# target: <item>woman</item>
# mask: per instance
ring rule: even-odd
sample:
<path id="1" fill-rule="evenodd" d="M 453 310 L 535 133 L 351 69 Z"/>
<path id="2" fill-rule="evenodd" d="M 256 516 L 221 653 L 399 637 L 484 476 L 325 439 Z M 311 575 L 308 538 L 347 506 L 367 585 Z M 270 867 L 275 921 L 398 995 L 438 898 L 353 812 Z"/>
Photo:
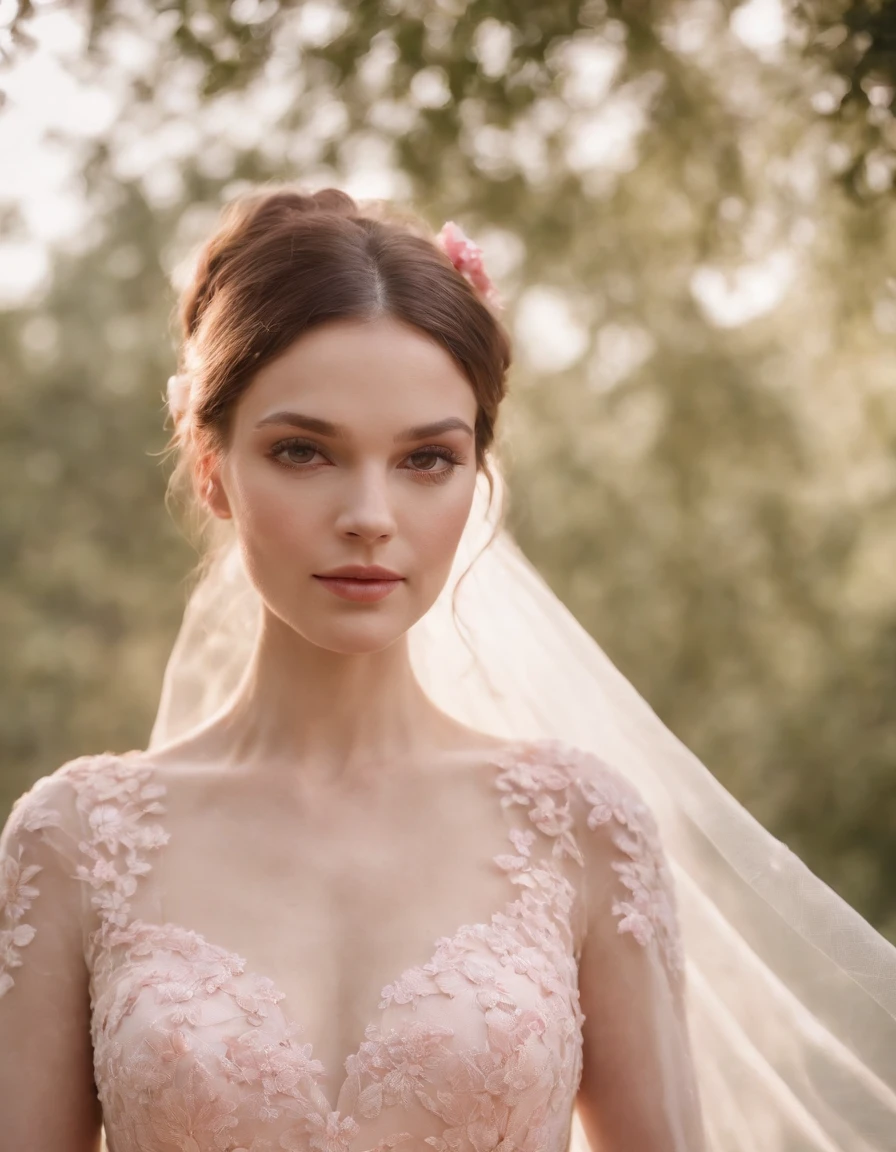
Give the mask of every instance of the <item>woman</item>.
<path id="1" fill-rule="evenodd" d="M 544 588 L 530 581 L 505 537 L 479 540 L 498 521 L 483 489 L 501 483 L 490 451 L 511 353 L 479 251 L 449 224 L 434 242 L 422 226 L 328 190 L 312 195 L 268 189 L 230 204 L 182 299 L 182 372 L 169 383 L 179 465 L 220 536 L 172 657 L 149 749 L 79 757 L 46 776 L 18 801 L 2 835 L 4 933 L 0 953 L 0 1098 L 6 1148 L 77 1152 L 96 1149 L 102 1123 L 111 1152 L 347 1152 L 400 1150 L 561 1152 L 572 1138 L 602 1152 L 697 1152 L 709 1148 L 872 1148 L 896 1113 L 883 1059 L 851 1049 L 800 1000 L 758 945 L 733 929 L 764 928 L 755 892 L 774 907 L 773 884 L 735 892 L 729 860 L 709 855 L 719 809 L 707 806 L 687 839 L 700 787 L 680 766 L 676 803 L 656 785 L 655 738 L 629 700 L 588 666 L 594 655 Z M 831 982 L 823 1003 L 861 1007 L 877 1044 L 893 1017 L 830 953 L 831 967 L 851 978 L 842 1000 Z M 891 949 L 855 916 L 851 947 L 892 965 Z M 801 927 L 810 941 L 837 899 L 814 878 L 823 920 Z M 457 620 L 443 620 L 446 591 L 462 598 Z M 753 843 L 743 813 L 735 852 Z M 770 871 L 797 875 L 786 858 Z M 656 816 L 675 851 L 667 857 Z"/>

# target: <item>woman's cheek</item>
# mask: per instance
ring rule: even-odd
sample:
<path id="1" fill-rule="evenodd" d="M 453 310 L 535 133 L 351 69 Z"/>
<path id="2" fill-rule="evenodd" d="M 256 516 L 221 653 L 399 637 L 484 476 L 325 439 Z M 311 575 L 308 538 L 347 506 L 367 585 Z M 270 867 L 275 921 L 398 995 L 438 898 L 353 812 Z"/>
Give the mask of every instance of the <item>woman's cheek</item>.
<path id="1" fill-rule="evenodd" d="M 427 516 L 421 527 L 421 546 L 431 566 L 450 567 L 460 541 L 470 510 L 470 499 L 458 498 Z"/>
<path id="2" fill-rule="evenodd" d="M 285 483 L 282 477 L 268 473 L 253 471 L 247 475 L 239 486 L 239 496 L 243 511 L 243 525 L 259 543 L 268 539 L 280 542 L 294 534 L 299 539 L 303 538 L 302 526 L 313 511 L 313 505 L 297 491 L 298 485 Z"/>

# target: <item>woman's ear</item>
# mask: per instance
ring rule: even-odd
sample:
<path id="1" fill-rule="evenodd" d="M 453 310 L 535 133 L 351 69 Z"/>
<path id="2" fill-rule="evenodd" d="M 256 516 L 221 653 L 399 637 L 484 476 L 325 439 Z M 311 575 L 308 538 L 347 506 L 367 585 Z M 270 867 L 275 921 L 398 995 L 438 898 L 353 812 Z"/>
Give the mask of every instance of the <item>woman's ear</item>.
<path id="1" fill-rule="evenodd" d="M 232 519 L 232 513 L 221 476 L 220 460 L 216 453 L 208 453 L 199 460 L 194 472 L 194 486 L 198 497 L 218 519 Z"/>

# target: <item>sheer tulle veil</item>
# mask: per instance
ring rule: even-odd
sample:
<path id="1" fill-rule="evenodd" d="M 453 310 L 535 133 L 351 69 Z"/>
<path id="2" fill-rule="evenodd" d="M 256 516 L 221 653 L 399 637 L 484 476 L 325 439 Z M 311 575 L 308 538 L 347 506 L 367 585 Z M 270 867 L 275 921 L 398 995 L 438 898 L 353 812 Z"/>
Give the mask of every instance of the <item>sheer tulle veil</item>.
<path id="1" fill-rule="evenodd" d="M 501 737 L 557 737 L 593 752 L 634 781 L 657 817 L 675 878 L 687 958 L 688 1009 L 709 1146 L 715 1152 L 876 1152 L 896 1148 L 896 950 L 747 812 L 667 728 L 539 576 L 503 526 L 494 538 L 506 489 L 496 460 L 490 460 L 496 490 L 492 501 L 482 474 L 450 579 L 434 607 L 413 627 L 409 641 L 418 678 L 434 702 L 465 723 Z M 255 639 L 261 609 L 234 543 L 209 567 L 191 595 L 166 671 L 150 747 L 172 740 L 220 710 L 238 685 Z M 575 1115 L 571 1143 L 574 1152 L 588 1152 L 581 1125 Z M 451 612 L 455 585 L 457 621 Z"/>

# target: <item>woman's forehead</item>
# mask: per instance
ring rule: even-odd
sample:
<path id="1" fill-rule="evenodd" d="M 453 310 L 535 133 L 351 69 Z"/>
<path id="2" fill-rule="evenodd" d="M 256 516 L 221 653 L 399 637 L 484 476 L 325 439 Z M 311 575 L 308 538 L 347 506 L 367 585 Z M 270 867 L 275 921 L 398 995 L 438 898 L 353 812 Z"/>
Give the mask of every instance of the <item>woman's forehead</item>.
<path id="1" fill-rule="evenodd" d="M 247 415 L 257 421 L 279 409 L 296 410 L 348 427 L 369 422 L 373 412 L 401 427 L 475 412 L 476 402 L 471 383 L 449 353 L 429 337 L 406 326 L 378 321 L 328 324 L 303 335 L 278 358 L 261 367 L 244 397 Z"/>
<path id="2" fill-rule="evenodd" d="M 370 363 L 371 367 L 387 366 L 395 370 L 423 365 L 432 368 L 460 370 L 447 350 L 430 335 L 412 326 L 388 316 L 367 320 L 340 319 L 317 324 L 299 337 L 275 360 L 264 366 L 260 373 L 290 372 L 298 368 L 324 366 L 336 371 L 343 366 L 356 367 L 358 361 Z"/>

